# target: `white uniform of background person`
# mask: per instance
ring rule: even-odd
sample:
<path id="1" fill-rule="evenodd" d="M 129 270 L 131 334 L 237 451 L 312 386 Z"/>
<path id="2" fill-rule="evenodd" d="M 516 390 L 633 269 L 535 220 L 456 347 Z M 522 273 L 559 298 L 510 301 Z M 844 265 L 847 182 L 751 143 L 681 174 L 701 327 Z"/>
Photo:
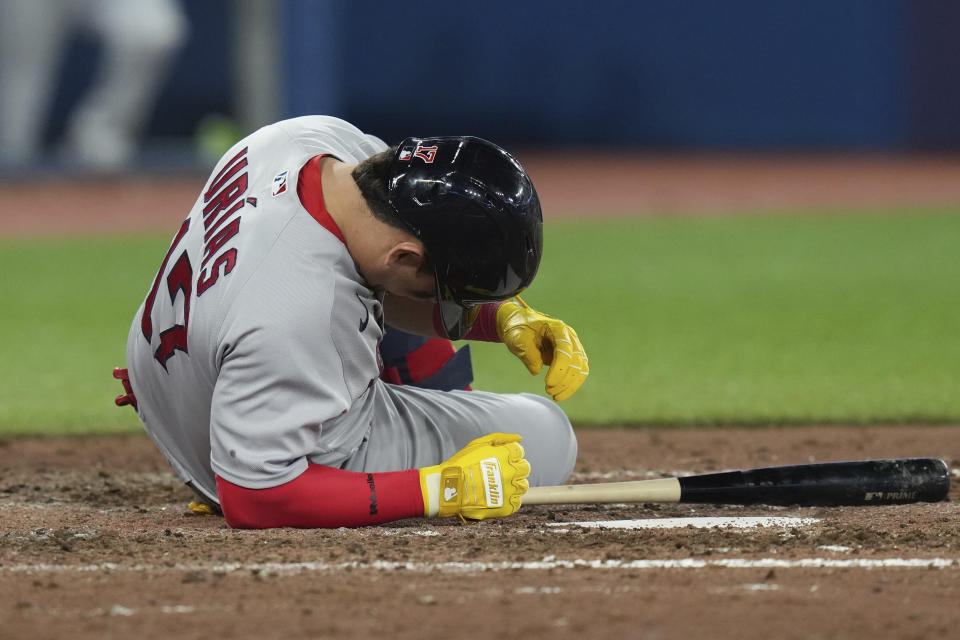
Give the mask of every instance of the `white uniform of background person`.
<path id="1" fill-rule="evenodd" d="M 70 116 L 63 150 L 68 160 L 78 166 L 96 169 L 118 169 L 131 159 L 140 132 L 151 112 L 172 55 L 177 52 L 186 35 L 187 23 L 176 0 L 0 0 L 0 164 L 21 165 L 40 158 L 44 131 L 70 37 L 80 31 L 95 37 L 101 46 L 93 81 Z"/>
<path id="2" fill-rule="evenodd" d="M 211 499 L 216 499 L 215 474 L 246 488 L 266 488 L 286 483 L 305 471 L 309 462 L 356 471 L 393 471 L 439 464 L 475 438 L 494 431 L 520 433 L 532 470 L 530 485 L 562 484 L 570 474 L 576 457 L 576 442 L 568 419 L 553 401 L 530 394 L 495 394 L 478 391 L 437 391 L 387 384 L 379 379 L 378 343 L 384 333 L 381 299 L 363 282 L 344 243 L 308 213 L 297 196 L 299 169 L 314 155 L 329 154 L 345 162 L 357 162 L 387 147 L 383 142 L 334 117 L 309 116 L 281 122 L 261 129 L 234 146 L 218 164 L 190 214 L 189 228 L 170 255 L 156 285 L 147 338 L 140 307 L 128 336 L 127 365 L 144 427 L 181 477 Z M 216 196 L 245 173 L 247 189 L 238 199 L 239 210 L 203 214 L 215 208 Z M 187 324 L 187 352 L 161 342 L 161 334 L 177 324 Z M 218 248 L 215 236 L 238 219 L 238 233 Z M 180 281 L 191 283 L 190 297 L 177 287 Z M 168 356 L 164 367 L 155 356 L 159 347 Z M 236 249 L 231 272 L 227 253 Z M 185 301 L 189 300 L 189 316 L 184 323 Z"/>

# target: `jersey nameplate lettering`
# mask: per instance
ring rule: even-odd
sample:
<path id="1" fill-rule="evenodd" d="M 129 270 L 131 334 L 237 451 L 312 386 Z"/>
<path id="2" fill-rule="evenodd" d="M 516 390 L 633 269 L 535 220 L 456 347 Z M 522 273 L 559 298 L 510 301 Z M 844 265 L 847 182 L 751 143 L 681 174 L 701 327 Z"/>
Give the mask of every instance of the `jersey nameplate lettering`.
<path id="1" fill-rule="evenodd" d="M 243 169 L 247 166 L 246 147 L 228 162 L 212 181 L 204 196 L 205 206 L 203 210 L 204 242 L 199 275 L 196 280 L 196 296 L 200 296 L 217 282 L 220 276 L 226 276 L 233 270 L 237 259 L 237 249 L 224 247 L 238 232 L 241 218 L 239 213 L 246 202 L 244 196 L 248 187 L 248 175 Z M 186 249 L 182 250 L 170 267 L 172 257 L 190 228 L 192 221 L 188 218 L 182 225 L 165 256 L 146 299 L 141 320 L 141 331 L 147 342 L 152 344 L 155 320 L 153 316 L 158 294 L 164 281 L 172 304 L 182 296 L 182 311 L 171 308 L 172 317 L 155 319 L 159 327 L 163 327 L 159 334 L 160 342 L 154 352 L 154 359 L 166 370 L 168 360 L 178 352 L 189 353 L 188 333 L 194 277 L 194 266 Z"/>
<path id="2" fill-rule="evenodd" d="M 239 232 L 241 218 L 239 212 L 247 202 L 244 197 L 248 187 L 248 174 L 240 171 L 247 166 L 246 147 L 233 157 L 214 179 L 205 194 L 205 205 L 203 215 L 205 229 L 203 255 L 200 275 L 197 282 L 197 296 L 200 296 L 216 283 L 221 276 L 225 276 L 232 272 L 237 260 L 238 252 L 235 246 L 225 250 L 225 244 Z M 207 266 L 212 257 L 214 261 Z"/>

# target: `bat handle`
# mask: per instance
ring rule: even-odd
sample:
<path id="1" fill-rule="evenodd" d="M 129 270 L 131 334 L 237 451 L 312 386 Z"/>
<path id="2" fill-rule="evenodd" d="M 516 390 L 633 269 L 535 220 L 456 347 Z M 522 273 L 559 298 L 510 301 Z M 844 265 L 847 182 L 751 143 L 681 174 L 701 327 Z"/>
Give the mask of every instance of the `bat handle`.
<path id="1" fill-rule="evenodd" d="M 679 502 L 681 495 L 681 487 L 677 478 L 663 478 L 641 481 L 552 486 L 546 487 L 531 487 L 521 500 L 524 505 L 547 504 L 572 504 L 632 502 Z"/>

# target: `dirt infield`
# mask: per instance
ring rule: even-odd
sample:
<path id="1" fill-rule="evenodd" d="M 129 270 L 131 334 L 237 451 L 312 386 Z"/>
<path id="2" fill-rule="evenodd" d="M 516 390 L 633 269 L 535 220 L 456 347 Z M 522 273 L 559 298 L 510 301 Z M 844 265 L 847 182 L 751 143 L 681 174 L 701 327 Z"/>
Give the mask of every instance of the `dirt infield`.
<path id="1" fill-rule="evenodd" d="M 190 497 L 145 436 L 69 440 L 13 439 L 0 447 L 0 638 L 48 638 L 369 637 L 734 638 L 948 638 L 960 636 L 960 492 L 955 471 L 950 502 L 902 506 L 847 508 L 708 507 L 700 505 L 614 505 L 585 508 L 529 507 L 509 519 L 479 523 L 417 519 L 359 530 L 233 531 L 218 517 L 193 516 L 185 508 Z M 937 456 L 960 468 L 960 427 L 911 427 L 684 430 L 582 430 L 575 482 L 621 480 L 777 464 L 874 457 Z M 593 529 L 573 523 L 699 517 L 768 516 L 802 518 L 789 525 L 752 528 Z"/>
<path id="2" fill-rule="evenodd" d="M 547 153 L 530 151 L 517 153 L 538 188 L 546 222 L 598 214 L 608 216 L 717 215 L 819 210 L 863 210 L 904 207 L 946 207 L 960 205 L 960 156 L 898 155 L 677 155 L 591 152 Z M 83 181 L 78 179 L 0 182 L 0 237 L 82 233 L 86 234 L 125 233 L 149 230 L 172 233 L 188 212 L 207 178 L 204 173 L 153 177 L 127 176 Z"/>

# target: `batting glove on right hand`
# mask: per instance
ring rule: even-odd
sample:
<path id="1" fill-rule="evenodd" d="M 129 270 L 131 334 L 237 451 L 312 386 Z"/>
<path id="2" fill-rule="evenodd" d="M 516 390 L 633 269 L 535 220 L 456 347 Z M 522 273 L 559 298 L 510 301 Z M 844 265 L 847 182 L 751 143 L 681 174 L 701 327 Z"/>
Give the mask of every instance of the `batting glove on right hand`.
<path id="1" fill-rule="evenodd" d="M 550 366 L 544 382 L 546 390 L 558 403 L 574 395 L 589 375 L 589 363 L 582 344 L 573 328 L 562 321 L 534 310 L 517 297 L 519 304 L 509 301 L 504 302 L 497 311 L 496 322 L 498 335 L 512 353 L 519 358 L 533 375 L 538 375 L 544 364 Z"/>
<path id="2" fill-rule="evenodd" d="M 476 520 L 511 515 L 521 506 L 521 496 L 527 491 L 530 466 L 525 458 L 520 436 L 514 434 L 494 433 L 474 440 L 443 464 L 419 469 L 425 516 L 449 517 L 455 515 Z"/>

